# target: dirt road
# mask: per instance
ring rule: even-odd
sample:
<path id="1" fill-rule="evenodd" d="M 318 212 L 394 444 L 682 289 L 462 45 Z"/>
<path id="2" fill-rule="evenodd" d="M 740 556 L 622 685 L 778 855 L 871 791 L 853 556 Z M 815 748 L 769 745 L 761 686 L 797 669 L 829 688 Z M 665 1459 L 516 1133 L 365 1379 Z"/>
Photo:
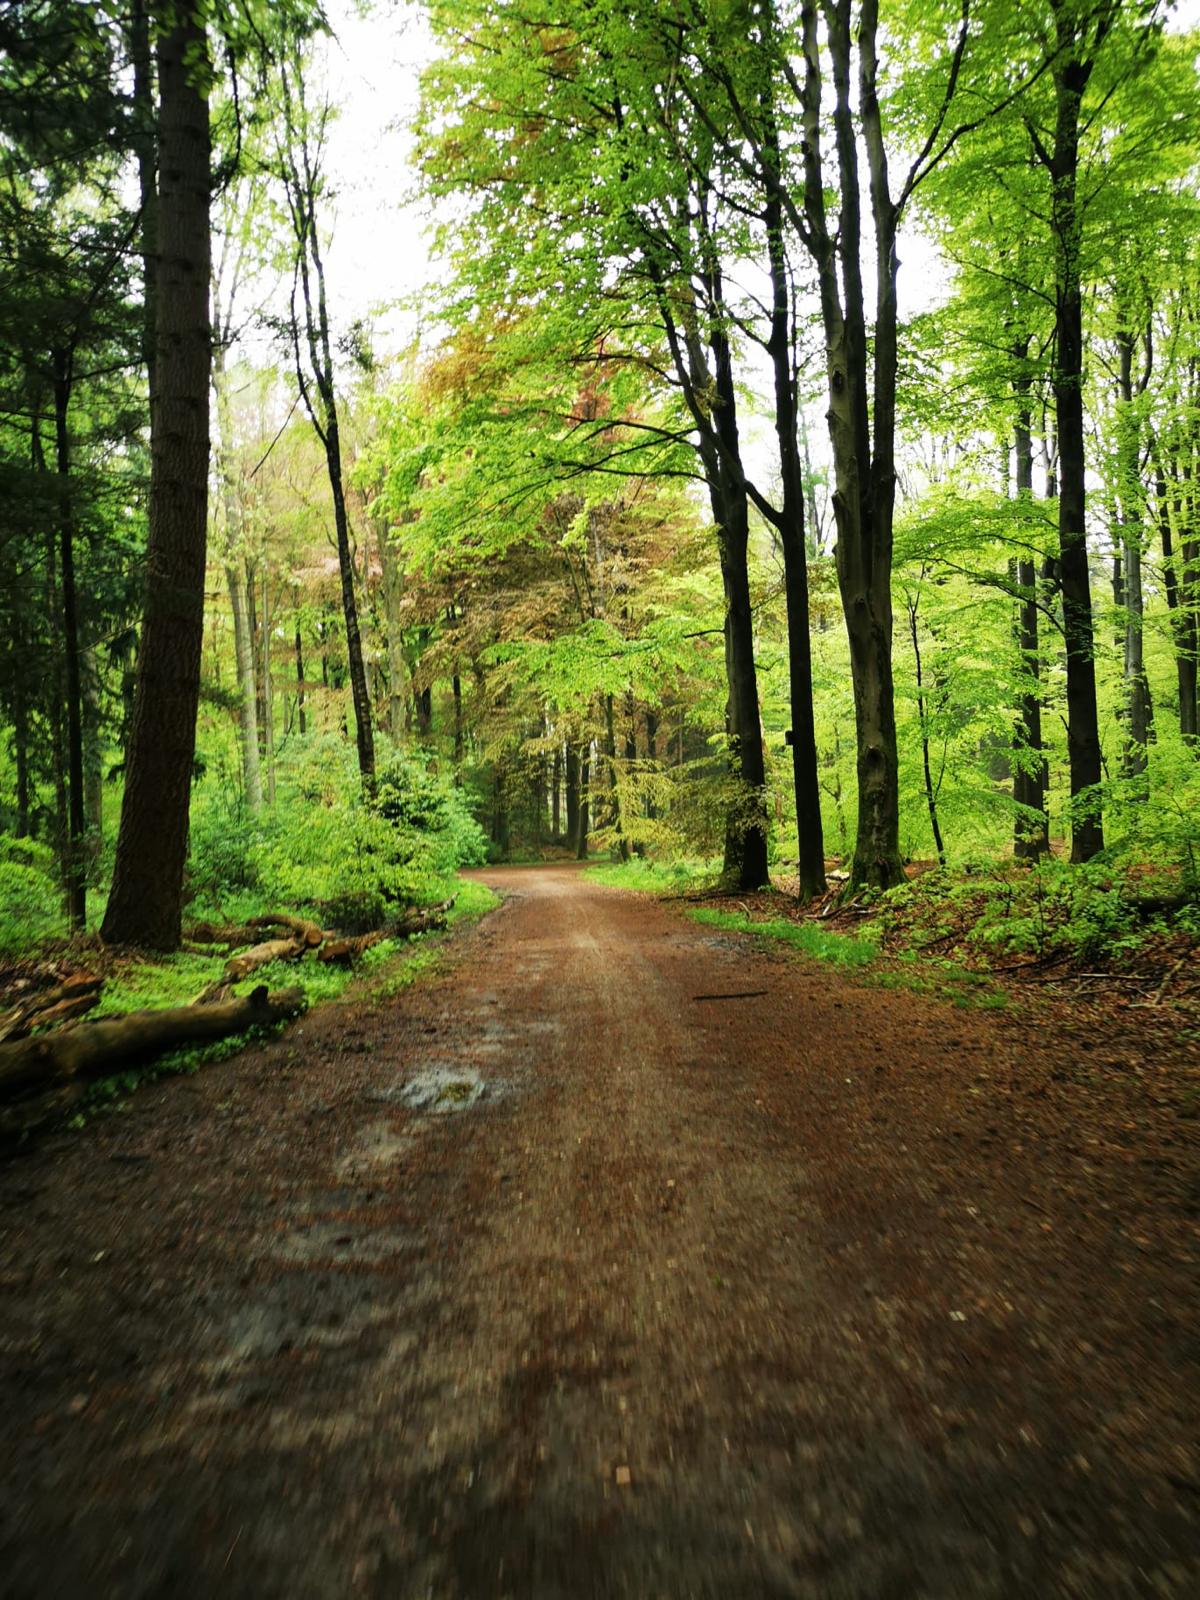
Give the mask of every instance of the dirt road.
<path id="1" fill-rule="evenodd" d="M 4 1218 L 0 1336 L 0 1592 L 17 1597 L 546 1597 L 880 1600 L 1200 1594 L 1195 1215 L 1179 1207 L 1179 1175 L 1138 1166 L 1137 1143 L 1096 1151 L 1070 1125 L 1070 1042 L 1042 1035 L 1018 1014 L 969 1011 L 848 978 L 699 926 L 660 904 L 592 886 L 565 869 L 488 873 L 507 903 L 452 944 L 441 974 L 373 1008 L 326 1007 L 274 1043 L 207 1072 L 142 1091 L 124 1113 L 14 1162 L 0 1178 Z"/>

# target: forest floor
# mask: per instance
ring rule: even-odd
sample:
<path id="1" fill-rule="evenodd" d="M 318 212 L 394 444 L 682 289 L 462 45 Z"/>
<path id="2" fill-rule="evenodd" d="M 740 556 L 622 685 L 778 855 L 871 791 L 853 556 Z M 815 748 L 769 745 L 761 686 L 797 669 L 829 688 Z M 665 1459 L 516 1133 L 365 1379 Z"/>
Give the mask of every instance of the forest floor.
<path id="1" fill-rule="evenodd" d="M 0 1574 L 8 1597 L 377 1597 L 882 1600 L 1172 1596 L 1200 1594 L 1200 1045 L 1155 1013 L 1094 1016 L 1042 995 L 997 1008 L 954 1004 L 688 920 L 675 906 L 599 886 L 562 867 L 481 873 L 506 903 L 449 944 L 439 969 L 394 998 L 323 1005 L 281 1037 L 194 1077 L 153 1083 L 116 1114 L 17 1156 L 0 1176 Z"/>

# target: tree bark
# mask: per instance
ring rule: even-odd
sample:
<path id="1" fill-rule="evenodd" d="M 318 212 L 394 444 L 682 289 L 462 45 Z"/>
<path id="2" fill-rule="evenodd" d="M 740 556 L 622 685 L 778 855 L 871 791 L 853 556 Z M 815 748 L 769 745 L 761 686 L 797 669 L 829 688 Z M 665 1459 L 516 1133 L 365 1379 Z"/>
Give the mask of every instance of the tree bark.
<path id="1" fill-rule="evenodd" d="M 137 1012 L 119 1017 L 109 1017 L 0 1046 L 0 1101 L 55 1085 L 56 1080 L 99 1078 L 132 1062 L 183 1044 L 215 1040 L 297 1015 L 305 1007 L 304 992 L 297 987 L 269 994 L 262 986 L 247 996 L 222 1002 Z M 164 368 L 163 385 L 169 381 Z"/>
<path id="2" fill-rule="evenodd" d="M 568 740 L 565 747 L 564 761 L 565 775 L 566 838 L 570 850 L 577 851 L 579 842 L 579 811 L 580 793 L 579 788 L 580 768 L 578 752 L 574 744 Z"/>
<path id="3" fill-rule="evenodd" d="M 1024 682 L 1019 699 L 1013 766 L 1013 792 L 1017 810 L 1014 823 L 1014 854 L 1017 859 L 1035 860 L 1049 853 L 1048 818 L 1046 812 L 1045 769 L 1041 722 L 1039 623 L 1036 565 L 1031 555 L 1022 555 L 1017 562 L 1017 577 L 1020 595 L 1017 605 L 1016 643 Z M 1014 381 L 1019 406 L 1015 428 L 1016 493 L 1019 506 L 1027 512 L 1032 508 L 1033 490 L 1032 422 L 1027 399 L 1032 382 L 1024 373 Z M 1016 352 L 1020 360 L 1028 354 L 1028 338 Z"/>
<path id="4" fill-rule="evenodd" d="M 1086 465 L 1083 401 L 1083 351 L 1081 265 L 1082 220 L 1077 195 L 1081 101 L 1092 67 L 1079 59 L 1073 15 L 1064 0 L 1054 0 L 1059 52 L 1054 71 L 1056 110 L 1053 150 L 1038 149 L 1051 180 L 1051 224 L 1055 254 L 1055 303 L 1056 355 L 1053 379 L 1058 459 L 1059 561 L 1066 647 L 1068 748 L 1071 796 L 1072 862 L 1087 862 L 1104 847 L 1100 787 L 1102 769 L 1095 673 L 1093 623 L 1086 532 Z"/>
<path id="5" fill-rule="evenodd" d="M 86 895 L 87 875 L 83 756 L 83 699 L 78 607 L 75 575 L 74 522 L 68 413 L 72 383 L 73 355 L 60 348 L 53 353 L 54 381 L 55 450 L 58 497 L 59 587 L 64 652 L 68 813 L 65 857 L 68 921 L 76 931 L 86 928 Z"/>
<path id="6" fill-rule="evenodd" d="M 1123 328 L 1118 331 L 1118 437 L 1117 444 L 1118 498 L 1121 520 L 1121 559 L 1124 595 L 1123 664 L 1126 722 L 1126 739 L 1122 765 L 1126 778 L 1143 778 L 1148 766 L 1147 747 L 1153 735 L 1153 709 L 1144 656 L 1144 598 L 1142 578 L 1141 439 L 1136 409 L 1133 371 L 1134 335 L 1131 329 Z"/>
<path id="7" fill-rule="evenodd" d="M 584 861 L 588 855 L 590 748 L 586 743 L 581 750 L 579 762 L 578 811 L 576 837 L 576 858 Z"/>
<path id="8" fill-rule="evenodd" d="M 891 578 L 895 484 L 894 445 L 897 362 L 896 233 L 899 210 L 891 199 L 875 79 L 877 15 L 864 7 L 858 37 L 863 145 L 867 153 L 876 239 L 876 296 L 872 387 L 868 377 L 869 354 L 861 257 L 861 202 L 857 133 L 851 95 L 851 7 L 844 3 L 826 11 L 834 97 L 832 118 L 840 204 L 836 233 L 829 229 L 820 138 L 824 119 L 817 0 L 806 0 L 801 9 L 805 68 L 802 102 L 804 133 L 806 242 L 817 270 L 827 363 L 830 436 L 835 470 L 834 513 L 838 536 L 835 559 L 848 636 L 857 736 L 858 824 L 849 883 L 886 888 L 904 880 L 899 847 L 899 773 L 894 711 Z"/>
<path id="9" fill-rule="evenodd" d="M 155 397 L 146 593 L 139 665 L 114 878 L 102 932 L 106 941 L 169 949 L 178 947 L 202 648 L 207 500 L 210 345 L 208 296 L 210 248 L 210 130 L 206 95 L 207 41 L 203 24 L 186 9 L 159 41 L 159 268 L 157 288 L 157 393 Z"/>
<path id="10" fill-rule="evenodd" d="M 783 234 L 780 158 L 773 111 L 769 114 L 766 153 L 773 169 L 768 178 L 765 217 L 773 296 L 771 330 L 768 346 L 774 375 L 775 420 L 783 497 L 778 524 L 783 557 L 787 624 L 793 782 L 797 817 L 799 897 L 809 901 L 825 889 L 824 851 L 813 696 L 805 517 L 804 475 L 799 445 L 799 412 L 793 361 L 790 281 Z"/>

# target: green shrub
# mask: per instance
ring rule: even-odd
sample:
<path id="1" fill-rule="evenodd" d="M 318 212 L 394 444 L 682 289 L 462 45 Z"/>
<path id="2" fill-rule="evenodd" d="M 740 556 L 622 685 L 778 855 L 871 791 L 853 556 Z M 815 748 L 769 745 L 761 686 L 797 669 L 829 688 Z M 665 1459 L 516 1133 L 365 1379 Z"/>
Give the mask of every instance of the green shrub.
<path id="1" fill-rule="evenodd" d="M 0 950 L 15 951 L 27 946 L 31 941 L 63 931 L 65 924 L 53 850 L 37 841 L 0 836 Z"/>

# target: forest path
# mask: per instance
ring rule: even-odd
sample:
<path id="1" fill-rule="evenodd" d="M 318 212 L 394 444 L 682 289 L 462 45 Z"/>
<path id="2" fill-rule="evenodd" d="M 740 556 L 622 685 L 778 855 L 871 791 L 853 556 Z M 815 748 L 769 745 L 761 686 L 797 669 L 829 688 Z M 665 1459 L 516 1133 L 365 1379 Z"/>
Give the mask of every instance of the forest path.
<path id="1" fill-rule="evenodd" d="M 0 1589 L 17 1597 L 471 1597 L 880 1600 L 1193 1595 L 1200 1591 L 1194 1271 L 1181 1264 L 1178 1221 L 1148 1175 L 1072 1145 L 1069 1120 L 1031 1134 L 1020 1096 L 1063 1041 L 1038 1037 L 1025 1020 L 873 987 L 690 922 L 669 906 L 595 886 L 568 868 L 485 872 L 506 904 L 453 942 L 441 973 L 374 1007 L 330 1006 L 237 1061 L 139 1093 L 128 1111 L 16 1162 L 0 1178 L 6 1214 L 0 1354 Z"/>

